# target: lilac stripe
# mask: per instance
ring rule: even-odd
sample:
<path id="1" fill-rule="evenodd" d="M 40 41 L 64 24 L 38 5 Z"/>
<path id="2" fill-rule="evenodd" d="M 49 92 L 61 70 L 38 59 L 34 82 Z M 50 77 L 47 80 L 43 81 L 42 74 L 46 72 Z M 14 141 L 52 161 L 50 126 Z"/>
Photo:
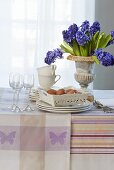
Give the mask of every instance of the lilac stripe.
<path id="1" fill-rule="evenodd" d="M 114 120 L 74 120 L 73 122 L 72 120 L 72 124 L 114 124 Z"/>
<path id="2" fill-rule="evenodd" d="M 86 131 L 84 132 L 72 132 L 72 135 L 112 135 L 110 134 L 114 135 L 114 131 L 112 132 L 99 132 L 101 131 L 98 132 L 94 131 L 96 132 L 91 132 L 87 133 Z"/>
<path id="3" fill-rule="evenodd" d="M 108 150 L 112 149 L 110 150 L 114 149 L 114 147 L 110 147 L 109 146 L 105 147 L 71 147 L 71 150 L 75 150 L 80 149 L 80 150 L 85 149 L 92 149 L 90 150 L 96 149 L 100 149 L 98 150 L 103 149 L 107 149 L 105 150 L 109 149 Z"/>
<path id="4" fill-rule="evenodd" d="M 90 149 L 92 150 L 85 149 L 87 150 L 82 149 L 78 150 L 80 149 L 74 149 L 76 150 L 71 150 L 71 153 L 75 153 L 73 152 L 78 153 L 83 152 L 83 153 L 87 152 L 86 153 L 94 152 L 95 153 L 99 152 L 102 153 L 100 152 L 105 153 L 103 152 L 108 153 L 114 153 L 114 150 L 109 150 L 111 149 L 107 150 L 109 149 L 104 150 L 106 149 L 97 149 L 99 150 L 95 149 Z"/>
<path id="5" fill-rule="evenodd" d="M 71 148 L 70 152 L 71 150 L 71 153 L 93 153 L 91 152 L 98 153 L 114 153 L 114 149 L 108 148 Z"/>
<path id="6" fill-rule="evenodd" d="M 109 136 L 105 137 L 92 137 L 94 136 L 90 137 L 86 137 L 85 135 L 82 137 L 72 137 L 71 140 L 78 140 L 76 141 L 81 140 L 92 140 L 90 141 L 96 140 L 94 141 L 98 140 L 96 141 L 103 140 L 103 141 L 106 140 L 111 141 L 109 140 L 114 141 L 114 137 L 109 137 L 111 136 L 107 137 Z"/>
<path id="7" fill-rule="evenodd" d="M 36 127 L 20 126 L 22 127 L 16 126 L 0 126 L 0 150 L 12 150 L 31 151 L 54 151 L 56 150 L 61 151 L 70 150 L 70 127 L 46 127 L 48 128 L 40 127 Z M 49 135 L 52 134 L 52 136 Z"/>
<path id="8" fill-rule="evenodd" d="M 75 154 L 86 153 L 87 154 L 94 153 L 98 154 L 96 153 L 101 153 L 105 154 L 106 152 L 106 154 L 110 153 L 114 153 L 114 149 L 109 149 L 111 148 L 107 149 L 109 148 L 104 149 L 106 148 L 98 148 L 100 149 L 94 148 L 96 149 L 92 148 L 90 149 L 86 148 L 88 149 L 82 149 L 84 148 L 80 149 L 76 148 L 78 149 L 71 149 L 70 151 L 72 155 L 72 153 Z"/>
<path id="9" fill-rule="evenodd" d="M 92 116 L 92 117 L 97 116 L 99 117 L 102 116 L 106 117 L 107 115 L 110 116 L 114 116 L 114 113 L 105 113 L 102 111 L 94 111 L 96 112 L 92 111 L 87 111 L 89 112 L 83 113 L 85 112 L 81 113 L 81 117 L 85 117 Z M 73 112 L 72 117 L 73 115 L 72 120 L 74 116 L 76 119 L 77 115 L 79 118 L 80 115 L 76 113 L 74 113 Z M 90 112 L 91 112 L 91 113 L 90 114 Z"/>
<path id="10" fill-rule="evenodd" d="M 86 134 L 82 135 L 80 134 L 78 135 L 71 135 L 71 137 L 114 137 L 114 134 L 111 135 L 107 134 L 103 135 L 99 134 L 94 134 L 84 135 Z"/>
<path id="11" fill-rule="evenodd" d="M 79 151 L 81 152 L 77 151 L 71 151 L 71 154 L 114 154 L 114 151 L 103 151 L 99 150 L 101 151 L 90 151 L 92 152 L 88 151 L 90 152 L 86 151 Z"/>

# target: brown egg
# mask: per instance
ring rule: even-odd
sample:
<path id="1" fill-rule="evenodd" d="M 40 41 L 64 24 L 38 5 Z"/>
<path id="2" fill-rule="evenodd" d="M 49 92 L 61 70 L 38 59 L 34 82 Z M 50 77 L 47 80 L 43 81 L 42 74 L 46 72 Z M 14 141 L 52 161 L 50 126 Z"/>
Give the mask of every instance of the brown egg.
<path id="1" fill-rule="evenodd" d="M 92 95 L 90 96 L 88 96 L 87 99 L 88 101 L 93 102 L 94 100 L 94 96 Z"/>
<path id="2" fill-rule="evenodd" d="M 56 91 L 56 95 L 60 95 L 65 94 L 65 90 L 64 89 L 60 89 Z"/>
<path id="3" fill-rule="evenodd" d="M 74 89 L 74 93 L 78 93 L 78 91 Z"/>
<path id="4" fill-rule="evenodd" d="M 52 89 L 51 89 L 46 92 L 49 94 L 56 95 L 56 90 Z"/>
<path id="5" fill-rule="evenodd" d="M 76 92 L 76 90 L 71 89 L 71 90 L 66 93 L 68 94 L 75 94 Z"/>
<path id="6" fill-rule="evenodd" d="M 64 91 L 67 93 L 69 92 L 73 89 L 68 89 Z"/>
<path id="7" fill-rule="evenodd" d="M 75 93 L 81 94 L 82 94 L 82 93 L 78 91 Z"/>
<path id="8" fill-rule="evenodd" d="M 66 94 L 71 94 L 78 93 L 78 91 L 74 89 L 67 89 L 66 92 Z"/>

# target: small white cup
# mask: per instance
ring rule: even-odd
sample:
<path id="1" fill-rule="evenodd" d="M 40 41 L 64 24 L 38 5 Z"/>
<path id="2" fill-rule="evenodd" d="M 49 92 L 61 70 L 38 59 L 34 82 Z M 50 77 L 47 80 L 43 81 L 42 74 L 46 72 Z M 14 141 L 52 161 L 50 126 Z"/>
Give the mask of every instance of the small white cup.
<path id="1" fill-rule="evenodd" d="M 62 77 L 59 75 L 44 75 L 38 74 L 38 78 L 40 86 L 45 90 L 47 91 L 48 90 Z"/>
<path id="2" fill-rule="evenodd" d="M 56 65 L 47 65 L 49 66 L 45 66 L 37 68 L 38 75 L 42 75 L 46 76 L 55 75 L 55 71 L 57 67 Z"/>

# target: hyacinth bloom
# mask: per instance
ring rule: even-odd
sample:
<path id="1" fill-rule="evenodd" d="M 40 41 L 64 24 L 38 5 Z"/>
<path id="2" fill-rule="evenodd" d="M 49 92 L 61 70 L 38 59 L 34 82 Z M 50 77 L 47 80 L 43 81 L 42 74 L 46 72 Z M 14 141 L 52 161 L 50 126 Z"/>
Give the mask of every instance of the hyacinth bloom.
<path id="1" fill-rule="evenodd" d="M 110 34 L 112 38 L 108 43 L 107 46 L 114 44 L 114 31 L 111 31 Z"/>
<path id="2" fill-rule="evenodd" d="M 65 30 L 62 32 L 64 41 L 68 43 L 69 45 L 71 42 L 71 38 L 69 32 L 66 30 Z"/>
<path id="3" fill-rule="evenodd" d="M 81 26 L 81 32 L 85 33 L 89 32 L 90 26 L 89 20 L 88 22 L 87 20 L 83 22 Z"/>
<path id="4" fill-rule="evenodd" d="M 95 50 L 95 55 L 96 55 L 98 60 L 99 60 L 101 64 L 105 66 L 109 66 L 114 65 L 114 56 L 107 52 L 103 52 L 103 50 L 101 49 L 97 49 L 99 50 Z"/>
<path id="5" fill-rule="evenodd" d="M 100 23 L 96 21 L 97 22 L 92 23 L 94 24 L 90 27 L 90 33 L 92 37 L 96 32 L 100 32 Z"/>
<path id="6" fill-rule="evenodd" d="M 69 26 L 68 31 L 72 42 L 73 38 L 75 40 L 76 33 L 78 30 L 78 26 L 76 24 L 72 24 L 74 25 Z"/>
<path id="7" fill-rule="evenodd" d="M 86 57 L 91 56 L 93 59 L 97 64 L 101 64 L 104 66 L 113 66 L 114 64 L 114 58 L 110 53 L 103 51 L 103 49 L 110 45 L 114 44 L 114 31 L 112 31 L 107 35 L 103 32 L 101 32 L 100 22 L 96 21 L 92 23 L 94 24 L 90 24 L 89 21 L 85 20 L 80 26 L 76 26 L 78 25 L 74 23 L 68 27 L 68 29 L 62 31 L 63 41 L 64 42 L 60 45 L 60 49 L 56 49 L 52 51 L 48 51 L 44 60 L 44 62 L 50 65 L 56 61 L 56 59 L 60 59 L 63 58 L 63 53 L 67 53 L 76 56 L 80 56 Z"/>
<path id="8" fill-rule="evenodd" d="M 77 31 L 76 36 L 76 41 L 77 41 L 79 45 L 83 46 L 90 40 L 88 36 L 84 33 L 80 31 Z"/>
<path id="9" fill-rule="evenodd" d="M 46 62 L 49 66 L 52 62 L 53 64 L 57 58 L 63 58 L 62 54 L 63 56 L 63 51 L 62 53 L 61 49 L 57 49 L 59 48 L 56 49 L 52 51 L 48 51 L 45 58 L 45 64 Z"/>

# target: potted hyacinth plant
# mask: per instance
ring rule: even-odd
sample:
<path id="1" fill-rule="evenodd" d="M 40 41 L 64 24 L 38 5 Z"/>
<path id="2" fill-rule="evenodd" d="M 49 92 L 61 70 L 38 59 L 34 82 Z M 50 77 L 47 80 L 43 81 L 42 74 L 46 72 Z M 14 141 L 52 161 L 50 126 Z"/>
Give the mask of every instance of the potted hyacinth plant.
<path id="1" fill-rule="evenodd" d="M 91 26 L 89 22 L 90 21 L 85 20 L 81 25 L 82 26 L 78 26 L 75 24 L 70 25 L 66 31 L 65 29 L 62 33 L 63 37 L 63 42 L 60 46 L 60 48 L 55 49 L 51 51 L 48 51 L 44 60 L 49 65 L 53 63 L 58 59 L 64 58 L 63 55 L 64 53 L 68 53 L 67 59 L 70 60 L 75 61 L 76 69 L 75 78 L 80 84 L 82 88 L 87 88 L 88 84 L 93 81 L 94 77 L 93 70 L 94 63 L 98 64 L 102 64 L 104 66 L 113 66 L 114 64 L 114 56 L 108 52 L 105 52 L 104 49 L 113 44 L 114 44 L 114 31 L 111 31 L 108 35 L 105 33 L 101 31 L 100 23 L 96 21 Z"/>

